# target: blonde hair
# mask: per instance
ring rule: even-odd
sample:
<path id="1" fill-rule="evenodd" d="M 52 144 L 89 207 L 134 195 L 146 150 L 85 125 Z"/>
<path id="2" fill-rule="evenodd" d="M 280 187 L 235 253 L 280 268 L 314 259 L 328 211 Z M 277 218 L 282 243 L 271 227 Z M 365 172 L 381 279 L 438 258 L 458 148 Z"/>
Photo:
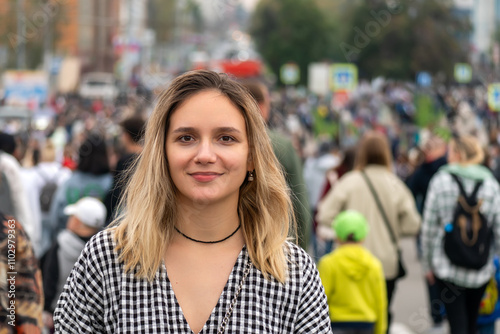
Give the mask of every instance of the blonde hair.
<path id="1" fill-rule="evenodd" d="M 144 149 L 131 168 L 136 170 L 131 176 L 120 204 L 125 210 L 113 223 L 113 230 L 120 261 L 124 263 L 126 272 L 133 272 L 138 277 L 152 280 L 161 263 L 166 249 L 173 235 L 178 213 L 176 206 L 176 187 L 169 173 L 165 145 L 168 127 L 171 116 L 182 103 L 201 91 L 216 90 L 228 98 L 241 112 L 245 120 L 248 138 L 250 158 L 255 166 L 255 181 L 251 182 L 245 180 L 240 188 L 238 210 L 244 237 L 251 261 L 267 277 L 272 276 L 281 282 L 285 282 L 287 264 L 284 246 L 291 226 L 296 237 L 295 221 L 288 187 L 278 161 L 275 156 L 258 106 L 246 90 L 240 84 L 224 75 L 209 71 L 201 70 L 189 72 L 175 79 L 168 88 L 159 95 L 157 104 L 147 123 Z"/>
<path id="2" fill-rule="evenodd" d="M 454 137 L 450 142 L 450 150 L 453 150 L 459 157 L 458 163 L 463 165 L 482 164 L 485 158 L 485 153 L 481 146 L 480 142 L 476 137 L 468 135 L 458 137 Z"/>
<path id="3" fill-rule="evenodd" d="M 387 138 L 384 134 L 376 131 L 368 131 L 363 136 L 357 149 L 355 160 L 355 170 L 363 170 L 368 165 L 378 165 L 385 166 L 390 172 L 392 167 L 392 157 Z"/>

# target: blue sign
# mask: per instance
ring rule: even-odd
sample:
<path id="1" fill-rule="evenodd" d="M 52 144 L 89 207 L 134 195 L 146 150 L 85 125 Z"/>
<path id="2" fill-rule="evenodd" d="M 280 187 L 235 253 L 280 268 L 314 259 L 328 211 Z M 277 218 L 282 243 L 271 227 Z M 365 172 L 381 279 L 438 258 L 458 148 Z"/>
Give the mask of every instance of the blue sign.
<path id="1" fill-rule="evenodd" d="M 457 63 L 454 68 L 454 72 L 455 80 L 460 83 L 467 83 L 471 81 L 472 77 L 472 69 L 470 65 L 466 63 Z"/>
<path id="2" fill-rule="evenodd" d="M 427 72 L 419 72 L 417 75 L 417 84 L 422 87 L 427 87 L 431 86 L 432 82 L 432 78 L 430 74 Z"/>
<path id="3" fill-rule="evenodd" d="M 4 97 L 7 105 L 20 105 L 34 107 L 46 101 L 48 96 L 48 78 L 45 72 L 39 71 L 6 71 L 3 76 L 4 90 Z"/>
<path id="4" fill-rule="evenodd" d="M 500 111 L 500 83 L 493 83 L 488 86 L 488 104 L 489 108 L 493 111 Z"/>
<path id="5" fill-rule="evenodd" d="M 357 87 L 358 81 L 358 71 L 357 66 L 349 63 L 343 64 L 340 63 L 338 64 L 331 65 L 330 72 L 330 76 L 331 80 L 330 85 L 334 92 L 341 91 L 353 91 Z"/>

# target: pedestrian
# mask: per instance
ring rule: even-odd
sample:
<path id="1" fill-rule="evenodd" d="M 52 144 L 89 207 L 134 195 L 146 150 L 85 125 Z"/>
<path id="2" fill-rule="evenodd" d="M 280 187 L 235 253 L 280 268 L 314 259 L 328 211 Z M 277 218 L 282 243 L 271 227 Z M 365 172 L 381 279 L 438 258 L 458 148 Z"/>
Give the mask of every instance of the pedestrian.
<path id="1" fill-rule="evenodd" d="M 0 211 L 7 215 L 15 217 L 23 227 L 30 240 L 34 240 L 38 238 L 38 228 L 37 223 L 33 218 L 33 214 L 29 204 L 29 197 L 25 190 L 21 171 L 22 167 L 14 155 L 16 151 L 16 141 L 13 136 L 5 133 L 0 133 L 0 172 L 3 174 L 0 186 Z"/>
<path id="2" fill-rule="evenodd" d="M 357 211 L 350 210 L 339 213 L 332 224 L 335 233 L 338 246 L 335 250 L 321 258 L 318 265 L 318 269 L 327 297 L 333 331 L 338 334 L 382 334 L 386 332 L 387 322 L 387 299 L 385 281 L 382 265 L 378 259 L 368 250 L 363 245 L 363 241 L 369 232 L 368 224 L 364 216 Z"/>
<path id="3" fill-rule="evenodd" d="M 118 204 L 122 196 L 125 184 L 127 183 L 126 173 L 127 169 L 131 167 L 139 154 L 142 150 L 142 144 L 145 122 L 141 116 L 133 116 L 123 120 L 120 124 L 122 131 L 120 138 L 124 151 L 117 163 L 113 175 L 113 184 L 106 196 L 104 200 L 107 209 L 106 226 L 110 223 L 115 216 L 117 204 Z"/>
<path id="4" fill-rule="evenodd" d="M 391 315 L 390 308 L 396 285 L 398 279 L 404 275 L 399 248 L 399 239 L 404 236 L 415 236 L 419 229 L 421 220 L 411 193 L 404 183 L 392 172 L 392 159 L 387 138 L 384 134 L 373 131 L 369 131 L 363 135 L 356 153 L 354 170 L 344 175 L 320 203 L 318 207 L 317 219 L 319 224 L 328 225 L 343 210 L 356 210 L 365 216 L 372 232 L 367 237 L 365 241 L 366 248 L 370 251 L 381 261 L 385 275 L 388 306 L 388 331 L 391 323 Z"/>
<path id="5" fill-rule="evenodd" d="M 312 215 L 311 215 L 306 184 L 304 180 L 302 162 L 290 139 L 282 134 L 269 128 L 267 132 L 270 138 L 273 150 L 283 170 L 288 185 L 291 190 L 294 212 L 297 221 L 298 239 L 299 244 L 303 249 L 307 250 L 309 244 L 312 227 Z M 268 88 L 261 82 L 254 80 L 247 80 L 241 82 L 255 99 L 258 105 L 263 118 L 268 123 L 272 115 L 271 104 Z"/>
<path id="6" fill-rule="evenodd" d="M 52 233 L 53 229 L 50 214 L 50 208 L 58 186 L 63 184 L 71 175 L 71 171 L 67 168 L 63 167 L 60 162 L 56 162 L 56 152 L 55 147 L 49 138 L 41 145 L 40 162 L 36 165 L 30 168 L 24 168 L 22 171 L 24 187 L 26 191 L 29 195 L 30 205 L 33 215 L 39 222 L 39 227 L 36 231 L 37 239 L 31 239 L 36 256 L 39 260 L 50 247 L 52 242 Z"/>
<path id="7" fill-rule="evenodd" d="M 154 333 L 331 333 L 326 297 L 314 262 L 304 250 L 287 240 L 289 228 L 293 221 L 293 208 L 284 176 L 275 156 L 257 105 L 245 89 L 226 75 L 201 70 L 187 73 L 173 80 L 169 88 L 162 92 L 146 126 L 144 147 L 124 194 L 126 209 L 112 226 L 93 237 L 86 246 L 68 279 L 54 314 L 55 328 L 57 333 L 114 333 L 119 332 Z"/>
<path id="8" fill-rule="evenodd" d="M 43 287 L 45 292 L 44 311 L 45 326 L 50 329 L 53 329 L 52 315 L 67 278 L 85 245 L 90 239 L 95 234 L 101 230 L 105 223 L 106 215 L 106 209 L 103 203 L 97 199 L 90 197 L 84 197 L 74 204 L 66 206 L 63 212 L 69 216 L 67 226 L 57 237 L 44 257 L 42 266 L 43 280 Z"/>
<path id="9" fill-rule="evenodd" d="M 350 147 L 343 150 L 342 159 L 339 165 L 331 169 L 326 172 L 325 183 L 321 192 L 318 203 L 327 195 L 331 188 L 335 186 L 335 185 L 342 176 L 353 169 L 356 149 L 355 147 Z M 315 218 L 313 228 L 314 226 L 313 249 L 315 259 L 318 259 L 332 250 L 333 246 L 334 236 L 331 229 L 324 225 L 319 224 Z M 314 216 L 316 218 L 317 210 L 317 205 L 314 210 Z M 318 246 L 323 243 L 323 247 Z"/>
<path id="10" fill-rule="evenodd" d="M 424 210 L 424 205 L 429 185 L 431 179 L 439 169 L 447 163 L 447 146 L 445 140 L 434 134 L 428 133 L 423 138 L 421 146 L 424 154 L 424 161 L 407 180 L 407 184 L 414 197 L 420 214 L 422 215 Z M 443 328 L 444 312 L 444 308 L 432 301 L 439 298 L 439 289 L 435 284 L 431 285 L 426 279 L 430 309 L 430 314 L 433 319 L 433 331 L 439 331 Z M 422 252 L 420 232 L 416 240 L 418 257 L 422 259 Z"/>
<path id="11" fill-rule="evenodd" d="M 454 137 L 449 143 L 448 152 L 448 164 L 442 167 L 431 179 L 424 207 L 424 219 L 422 231 L 422 242 L 423 258 L 422 265 L 426 278 L 431 285 L 436 283 L 440 291 L 440 300 L 436 301 L 445 307 L 451 334 L 468 333 L 475 333 L 480 301 L 487 284 L 495 271 L 493 263 L 493 252 L 489 251 L 490 247 L 481 246 L 481 253 L 487 256 L 484 265 L 476 266 L 462 264 L 458 265 L 453 255 L 445 250 L 450 244 L 446 237 L 448 233 L 464 231 L 465 235 L 469 237 L 467 230 L 457 227 L 453 224 L 456 210 L 461 197 L 467 201 L 469 206 L 473 204 L 466 200 L 476 194 L 476 198 L 479 208 L 474 204 L 474 211 L 485 218 L 478 226 L 484 226 L 488 246 L 491 232 L 498 250 L 500 243 L 500 187 L 493 175 L 487 168 L 481 165 L 484 159 L 484 152 L 476 138 L 471 136 Z M 475 249 L 473 241 L 468 248 Z M 476 241 L 483 241 L 478 237 Z M 474 232 L 476 224 L 474 221 Z"/>
<path id="12" fill-rule="evenodd" d="M 110 172 L 108 152 L 104 136 L 100 133 L 96 132 L 89 132 L 79 149 L 79 157 L 77 170 L 72 172 L 71 176 L 63 183 L 59 185 L 52 201 L 50 211 L 50 220 L 53 225 L 51 236 L 53 241 L 58 233 L 64 229 L 68 218 L 64 213 L 64 208 L 68 205 L 76 203 L 81 198 L 91 196 L 103 201 L 105 197 L 112 185 L 112 176 Z"/>

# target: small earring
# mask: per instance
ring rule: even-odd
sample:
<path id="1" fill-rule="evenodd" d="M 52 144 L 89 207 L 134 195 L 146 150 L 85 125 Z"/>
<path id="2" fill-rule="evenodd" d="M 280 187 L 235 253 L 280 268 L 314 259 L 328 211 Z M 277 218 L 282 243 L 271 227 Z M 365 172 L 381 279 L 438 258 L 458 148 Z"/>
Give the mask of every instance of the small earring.
<path id="1" fill-rule="evenodd" d="M 248 176 L 247 180 L 250 182 L 254 181 L 254 176 L 252 171 L 247 172 L 249 173 Z"/>

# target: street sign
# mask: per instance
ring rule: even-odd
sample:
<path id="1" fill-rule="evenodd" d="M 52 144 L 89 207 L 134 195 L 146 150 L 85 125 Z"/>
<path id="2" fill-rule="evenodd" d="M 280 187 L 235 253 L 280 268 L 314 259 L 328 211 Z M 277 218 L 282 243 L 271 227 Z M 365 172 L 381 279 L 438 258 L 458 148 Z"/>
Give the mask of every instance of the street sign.
<path id="1" fill-rule="evenodd" d="M 488 105 L 491 111 L 500 111 L 500 83 L 495 83 L 488 85 Z"/>
<path id="2" fill-rule="evenodd" d="M 34 71 L 10 70 L 3 74 L 4 97 L 6 105 L 27 106 L 30 108 L 37 108 L 42 103 L 46 102 L 48 96 L 49 82 L 47 73 L 43 71 Z"/>
<path id="3" fill-rule="evenodd" d="M 356 65 L 347 63 L 340 63 L 331 65 L 330 70 L 330 84 L 331 88 L 334 92 L 339 91 L 345 91 L 349 92 L 354 90 L 357 86 L 358 82 L 358 70 Z"/>
<path id="4" fill-rule="evenodd" d="M 417 74 L 417 84 L 422 87 L 427 87 L 431 86 L 432 82 L 432 78 L 430 74 L 428 72 L 422 71 Z"/>
<path id="5" fill-rule="evenodd" d="M 289 63 L 282 65 L 280 69 L 280 78 L 282 82 L 286 85 L 293 85 L 298 83 L 300 79 L 300 70 L 298 65 L 294 63 Z"/>
<path id="6" fill-rule="evenodd" d="M 318 95 L 325 96 L 328 94 L 330 89 L 329 84 L 329 64 L 325 63 L 311 63 L 308 67 L 308 89 L 313 93 Z"/>
<path id="7" fill-rule="evenodd" d="M 470 65 L 466 63 L 456 63 L 454 67 L 454 76 L 456 81 L 460 83 L 467 83 L 471 81 L 472 77 L 472 69 Z"/>

